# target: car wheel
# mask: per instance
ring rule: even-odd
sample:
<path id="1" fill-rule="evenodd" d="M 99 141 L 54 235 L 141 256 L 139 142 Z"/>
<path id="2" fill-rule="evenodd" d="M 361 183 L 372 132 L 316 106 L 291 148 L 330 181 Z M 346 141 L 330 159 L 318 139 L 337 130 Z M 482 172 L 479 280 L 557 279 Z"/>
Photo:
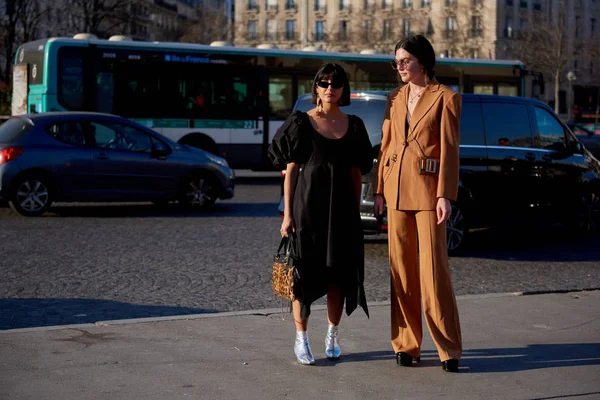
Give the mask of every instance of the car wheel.
<path id="1" fill-rule="evenodd" d="M 21 216 L 37 216 L 41 215 L 48 210 L 53 200 L 53 194 L 51 186 L 46 178 L 35 176 L 27 176 L 17 180 L 14 184 L 14 189 L 10 197 L 9 204 L 12 209 Z"/>
<path id="2" fill-rule="evenodd" d="M 582 195 L 578 203 L 576 219 L 578 232 L 583 233 L 592 233 L 597 232 L 600 220 L 600 196 L 595 193 L 588 193 Z"/>
<path id="3" fill-rule="evenodd" d="M 446 222 L 447 245 L 449 254 L 456 254 L 464 247 L 464 243 L 468 232 L 468 228 L 465 219 L 464 213 L 461 207 L 457 204 L 453 204 L 450 218 Z"/>
<path id="4" fill-rule="evenodd" d="M 183 206 L 193 209 L 202 210 L 214 205 L 217 199 L 217 193 L 218 187 L 214 177 L 206 173 L 197 174 L 185 179 L 181 189 L 180 202 Z"/>

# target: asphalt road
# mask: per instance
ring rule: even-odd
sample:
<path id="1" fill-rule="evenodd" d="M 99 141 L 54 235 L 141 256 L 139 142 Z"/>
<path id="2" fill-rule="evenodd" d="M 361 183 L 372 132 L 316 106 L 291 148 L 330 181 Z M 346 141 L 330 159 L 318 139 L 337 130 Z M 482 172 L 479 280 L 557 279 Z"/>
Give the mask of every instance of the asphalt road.
<path id="1" fill-rule="evenodd" d="M 282 303 L 272 295 L 270 286 L 271 262 L 278 243 L 280 218 L 277 212 L 279 185 L 278 179 L 255 179 L 239 181 L 234 199 L 217 203 L 213 210 L 203 213 L 186 213 L 173 206 L 163 210 L 149 204 L 121 205 L 56 205 L 49 214 L 38 218 L 22 218 L 5 209 L 0 209 L 0 329 L 92 322 L 106 320 L 256 309 L 280 307 Z M 459 257 L 450 259 L 456 295 L 509 292 L 554 291 L 600 288 L 600 236 L 581 238 L 571 237 L 559 229 L 537 229 L 520 227 L 506 233 L 493 230 L 475 232 L 471 237 L 469 248 Z M 366 267 L 365 287 L 369 302 L 384 301 L 389 299 L 389 278 L 386 236 L 369 237 L 365 239 Z"/>

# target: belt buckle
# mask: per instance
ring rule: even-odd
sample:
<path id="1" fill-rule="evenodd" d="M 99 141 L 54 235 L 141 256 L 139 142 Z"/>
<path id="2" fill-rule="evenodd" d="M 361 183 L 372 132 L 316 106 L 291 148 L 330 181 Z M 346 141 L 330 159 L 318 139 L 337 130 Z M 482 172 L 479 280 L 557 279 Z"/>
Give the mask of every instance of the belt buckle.
<path id="1" fill-rule="evenodd" d="M 438 169 L 438 161 L 434 159 L 426 159 L 425 162 L 425 171 L 429 173 L 436 173 Z"/>

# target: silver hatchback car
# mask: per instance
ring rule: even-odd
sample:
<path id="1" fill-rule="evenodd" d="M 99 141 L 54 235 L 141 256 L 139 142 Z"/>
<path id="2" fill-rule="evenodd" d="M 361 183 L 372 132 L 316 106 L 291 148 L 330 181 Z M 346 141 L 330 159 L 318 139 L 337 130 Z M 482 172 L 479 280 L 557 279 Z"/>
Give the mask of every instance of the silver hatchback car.
<path id="1" fill-rule="evenodd" d="M 54 201 L 69 202 L 106 201 L 151 201 L 158 204 L 174 201 L 195 209 L 203 209 L 214 204 L 217 199 L 228 199 L 234 196 L 234 172 L 228 165 L 225 159 L 199 149 L 176 143 L 152 130 L 141 125 L 114 115 L 85 112 L 52 112 L 12 117 L 0 127 L 0 201 L 7 202 L 19 215 L 34 216 L 44 214 Z"/>

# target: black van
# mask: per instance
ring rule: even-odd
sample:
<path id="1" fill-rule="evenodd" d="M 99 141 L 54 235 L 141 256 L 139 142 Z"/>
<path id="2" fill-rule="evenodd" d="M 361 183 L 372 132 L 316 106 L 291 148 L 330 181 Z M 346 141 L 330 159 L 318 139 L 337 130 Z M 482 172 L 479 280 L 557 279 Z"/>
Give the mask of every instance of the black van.
<path id="1" fill-rule="evenodd" d="M 586 232 L 595 231 L 600 223 L 600 163 L 581 144 L 576 137 L 559 119 L 550 107 L 538 100 L 519 97 L 464 94 L 461 119 L 459 196 L 453 207 L 452 215 L 447 224 L 448 248 L 450 252 L 457 252 L 463 245 L 469 229 L 494 226 L 517 220 L 523 220 L 547 223 L 562 223 Z M 367 127 L 373 145 L 374 159 L 379 150 L 383 112 L 372 103 L 366 104 L 352 99 L 355 109 L 347 111 L 371 122 Z M 373 214 L 372 181 L 376 165 L 373 170 L 363 177 L 361 213 L 365 233 L 381 232 L 387 229 L 385 217 L 382 224 L 378 224 Z M 295 109 L 310 109 L 310 95 L 299 97 Z M 378 92 L 374 101 L 382 102 L 385 108 L 385 96 Z M 377 116 L 380 123 L 374 121 Z"/>

